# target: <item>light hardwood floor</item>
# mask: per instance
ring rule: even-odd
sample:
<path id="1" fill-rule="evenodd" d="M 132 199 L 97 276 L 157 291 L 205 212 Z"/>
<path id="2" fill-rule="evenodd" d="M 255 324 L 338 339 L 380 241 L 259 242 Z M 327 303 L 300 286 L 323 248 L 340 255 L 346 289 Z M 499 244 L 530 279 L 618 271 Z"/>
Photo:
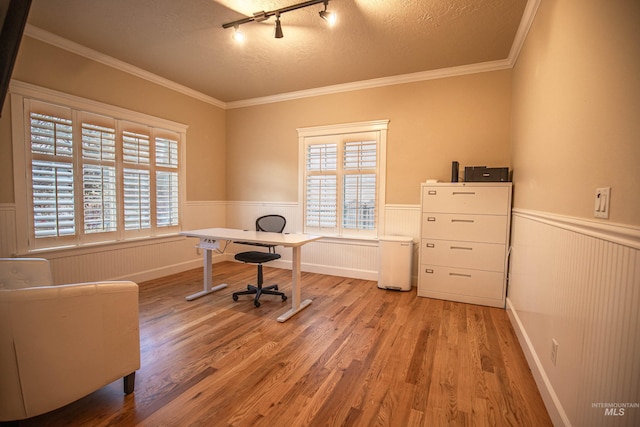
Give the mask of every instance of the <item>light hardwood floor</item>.
<path id="1" fill-rule="evenodd" d="M 262 306 L 256 309 L 248 295 L 234 303 L 230 295 L 255 279 L 256 266 L 227 262 L 214 265 L 213 283 L 228 282 L 228 288 L 188 303 L 184 297 L 202 288 L 202 268 L 140 284 L 141 369 L 137 372 L 135 394 L 124 397 L 120 380 L 62 409 L 18 423 L 22 426 L 289 426 L 416 426 L 473 425 L 545 426 L 552 425 L 505 311 L 500 309 L 416 297 L 416 293 L 379 290 L 375 282 L 308 273 L 302 273 L 302 296 L 314 300 L 309 307 L 283 324 L 275 319 L 290 307 L 277 296 L 262 296 Z M 291 271 L 265 267 L 265 283 L 277 283 L 290 295 Z"/>

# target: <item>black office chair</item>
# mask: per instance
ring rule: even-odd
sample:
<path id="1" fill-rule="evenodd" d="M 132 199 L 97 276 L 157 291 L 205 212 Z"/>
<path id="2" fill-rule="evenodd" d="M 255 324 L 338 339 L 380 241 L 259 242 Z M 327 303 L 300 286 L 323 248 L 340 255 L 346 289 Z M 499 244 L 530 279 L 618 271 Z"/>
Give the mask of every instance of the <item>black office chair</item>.
<path id="1" fill-rule="evenodd" d="M 235 255 L 236 260 L 248 263 L 258 264 L 257 279 L 257 285 L 253 285 L 249 284 L 246 291 L 234 292 L 232 296 L 234 301 L 238 301 L 238 295 L 244 295 L 255 294 L 254 303 L 255 307 L 260 307 L 259 297 L 263 294 L 280 295 L 283 301 L 287 301 L 287 296 L 282 292 L 278 292 L 278 284 L 263 287 L 263 271 L 262 264 L 274 260 L 278 259 L 282 256 L 275 252 L 275 245 L 271 245 L 251 242 L 233 242 L 236 243 L 255 246 L 267 247 L 269 252 L 257 251 L 252 251 L 242 252 Z M 256 230 L 261 231 L 281 233 L 284 229 L 286 224 L 286 219 L 280 215 L 266 215 L 259 217 L 256 221 Z"/>

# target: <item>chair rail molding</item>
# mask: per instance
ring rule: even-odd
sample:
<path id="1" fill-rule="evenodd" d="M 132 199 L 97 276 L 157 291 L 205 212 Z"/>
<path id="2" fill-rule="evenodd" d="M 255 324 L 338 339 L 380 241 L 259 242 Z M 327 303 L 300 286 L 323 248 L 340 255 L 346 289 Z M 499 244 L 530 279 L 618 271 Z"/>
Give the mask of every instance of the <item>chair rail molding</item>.
<path id="1" fill-rule="evenodd" d="M 582 234 L 616 243 L 636 249 L 640 249 L 640 227 L 636 226 L 586 219 L 532 210 L 515 208 L 511 211 L 514 216 L 518 216 L 536 221 Z"/>

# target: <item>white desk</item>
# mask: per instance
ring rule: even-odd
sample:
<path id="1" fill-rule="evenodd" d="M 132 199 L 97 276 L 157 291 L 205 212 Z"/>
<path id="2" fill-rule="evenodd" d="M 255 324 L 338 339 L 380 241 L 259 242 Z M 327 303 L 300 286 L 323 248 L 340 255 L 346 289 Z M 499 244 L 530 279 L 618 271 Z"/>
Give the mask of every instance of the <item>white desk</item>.
<path id="1" fill-rule="evenodd" d="M 320 236 L 296 233 L 288 234 L 221 228 L 203 229 L 180 232 L 183 236 L 200 238 L 200 246 L 203 250 L 204 272 L 204 290 L 186 297 L 187 300 L 192 300 L 227 287 L 227 284 L 222 284 L 212 287 L 212 251 L 217 249 L 220 241 L 240 241 L 269 244 L 292 248 L 292 308 L 277 319 L 280 323 L 285 321 L 309 305 L 312 301 L 308 299 L 303 301 L 300 300 L 301 252 L 302 245 L 321 238 Z"/>

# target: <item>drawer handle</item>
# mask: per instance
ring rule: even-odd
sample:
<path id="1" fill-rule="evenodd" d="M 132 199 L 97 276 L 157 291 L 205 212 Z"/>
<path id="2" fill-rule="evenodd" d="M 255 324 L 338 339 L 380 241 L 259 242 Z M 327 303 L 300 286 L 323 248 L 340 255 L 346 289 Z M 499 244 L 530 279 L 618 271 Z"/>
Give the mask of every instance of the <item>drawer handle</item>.
<path id="1" fill-rule="evenodd" d="M 432 274 L 435 272 L 431 269 L 425 269 L 425 273 Z"/>
<path id="2" fill-rule="evenodd" d="M 459 191 L 455 191 L 451 194 L 456 195 L 475 195 L 476 193 L 472 191 L 465 191 L 467 192 Z"/>
<path id="3" fill-rule="evenodd" d="M 435 190 L 428 190 L 428 195 L 437 195 L 437 191 Z"/>
<path id="4" fill-rule="evenodd" d="M 433 248 L 436 246 L 432 243 L 427 243 L 426 246 L 428 248 Z"/>
<path id="5" fill-rule="evenodd" d="M 450 246 L 450 249 L 453 250 L 466 250 L 471 251 L 474 249 L 471 247 L 466 247 L 454 246 Z"/>
<path id="6" fill-rule="evenodd" d="M 476 221 L 469 219 L 451 219 L 451 221 L 452 223 L 457 222 L 469 223 L 473 223 Z"/>
<path id="7" fill-rule="evenodd" d="M 449 273 L 449 276 L 463 277 L 467 278 L 471 278 L 472 276 L 469 274 L 453 273 Z"/>
<path id="8" fill-rule="evenodd" d="M 436 218 L 434 217 L 427 217 L 427 221 L 431 222 L 435 222 L 436 220 Z"/>

